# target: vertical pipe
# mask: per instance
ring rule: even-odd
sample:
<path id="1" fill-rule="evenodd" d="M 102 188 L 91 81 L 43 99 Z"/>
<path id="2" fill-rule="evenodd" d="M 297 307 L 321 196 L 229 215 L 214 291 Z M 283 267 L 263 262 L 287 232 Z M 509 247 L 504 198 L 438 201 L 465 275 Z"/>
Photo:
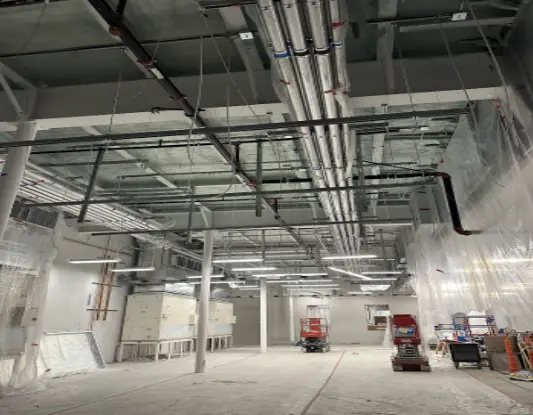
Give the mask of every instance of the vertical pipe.
<path id="1" fill-rule="evenodd" d="M 96 159 L 94 163 L 93 168 L 84 199 L 87 203 L 91 199 L 94 189 L 96 182 L 96 178 L 102 161 L 105 153 L 105 151 L 103 148 L 99 148 L 98 150 Z M 87 204 L 83 204 L 80 209 L 79 216 L 77 222 L 81 224 L 85 221 L 86 213 L 87 215 L 88 206 Z"/>
<path id="2" fill-rule="evenodd" d="M 259 193 L 262 188 L 262 164 L 263 158 L 262 143 L 258 141 L 257 145 L 257 149 L 256 174 L 256 188 Z M 258 195 L 256 198 L 256 217 L 262 217 L 262 198 Z"/>
<path id="3" fill-rule="evenodd" d="M 290 335 L 289 340 L 292 342 L 296 341 L 295 340 L 295 334 L 294 313 L 294 299 L 292 295 L 289 295 L 288 299 L 289 303 L 288 305 L 289 307 L 289 327 Z"/>
<path id="4" fill-rule="evenodd" d="M 385 244 L 383 233 L 383 231 L 384 230 L 380 229 L 380 236 L 381 244 L 383 259 L 384 269 L 387 270 L 389 269 L 389 265 L 387 260 Z"/>
<path id="5" fill-rule="evenodd" d="M 191 187 L 191 198 L 189 210 L 188 222 L 187 243 L 190 244 L 192 243 L 192 234 L 191 230 L 193 223 L 193 219 L 195 208 L 195 197 L 194 199 L 195 193 L 195 187 Z"/>
<path id="6" fill-rule="evenodd" d="M 199 310 L 196 357 L 195 368 L 195 373 L 205 373 L 208 323 L 209 311 L 210 287 L 210 281 L 212 269 L 212 261 L 213 247 L 214 231 L 210 230 L 204 232 L 204 254 L 202 268 L 202 276 L 199 303 Z"/>
<path id="7" fill-rule="evenodd" d="M 14 147 L 10 149 L 6 158 L 0 179 L 0 240 L 2 240 L 8 224 L 12 208 L 22 180 L 31 149 L 28 145 L 27 147 Z M 19 124 L 13 141 L 29 141 L 34 140 L 37 132 L 37 122 L 24 122 Z"/>
<path id="8" fill-rule="evenodd" d="M 267 353 L 267 282 L 266 278 L 262 278 L 259 282 L 260 282 L 260 353 Z"/>

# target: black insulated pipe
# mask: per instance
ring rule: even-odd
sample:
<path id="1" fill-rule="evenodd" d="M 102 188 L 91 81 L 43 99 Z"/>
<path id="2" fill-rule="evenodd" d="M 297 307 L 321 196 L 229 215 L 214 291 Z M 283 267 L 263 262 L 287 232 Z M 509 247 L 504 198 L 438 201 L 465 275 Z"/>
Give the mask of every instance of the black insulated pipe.
<path id="1" fill-rule="evenodd" d="M 451 217 L 454 230 L 457 233 L 464 236 L 468 236 L 473 234 L 478 232 L 476 232 L 464 229 L 462 224 L 461 219 L 456 200 L 451 178 L 450 174 L 444 173 L 440 173 L 439 176 L 442 180 L 444 187 L 449 210 Z"/>

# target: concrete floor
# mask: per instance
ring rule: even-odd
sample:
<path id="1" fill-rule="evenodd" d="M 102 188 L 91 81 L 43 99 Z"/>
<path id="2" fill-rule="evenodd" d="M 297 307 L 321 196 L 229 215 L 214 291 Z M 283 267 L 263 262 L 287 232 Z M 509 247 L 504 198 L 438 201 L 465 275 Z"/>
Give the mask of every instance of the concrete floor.
<path id="1" fill-rule="evenodd" d="M 198 415 L 247 415 L 254 414 L 333 415 L 337 414 L 380 415 L 439 415 L 466 414 L 470 415 L 533 414 L 532 410 L 460 370 L 456 370 L 446 362 L 434 361 L 432 373 L 410 372 L 392 372 L 389 361 L 389 351 L 381 349 L 339 347 L 327 354 L 304 354 L 296 348 L 273 348 L 264 356 L 251 349 L 233 349 L 208 355 L 208 371 L 202 375 L 191 374 L 194 362 L 193 356 L 170 361 L 126 363 L 112 365 L 104 371 L 48 381 L 41 391 L 0 399 L 0 415 L 89 415 L 99 414 L 128 415 L 173 415 L 177 414 Z"/>

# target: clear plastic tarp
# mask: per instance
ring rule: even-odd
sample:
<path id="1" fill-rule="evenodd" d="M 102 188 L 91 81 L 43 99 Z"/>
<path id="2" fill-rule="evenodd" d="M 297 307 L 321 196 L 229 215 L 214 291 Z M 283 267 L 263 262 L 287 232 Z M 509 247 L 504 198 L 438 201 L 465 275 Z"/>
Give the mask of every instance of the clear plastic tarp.
<path id="1" fill-rule="evenodd" d="M 427 199 L 422 212 L 414 212 L 419 222 L 407 245 L 409 271 L 412 275 L 411 282 L 418 296 L 422 329 L 426 342 L 435 336 L 434 326 L 441 324 L 452 325 L 452 314 L 461 313 L 473 316 L 477 334 L 491 332 L 486 316 L 494 315 L 497 328 L 512 328 L 520 331 L 533 329 L 533 201 L 533 163 L 529 136 L 525 132 L 496 101 L 477 102 L 474 117 L 463 116 L 457 129 L 449 144 L 439 170 L 451 175 L 464 229 L 480 232 L 466 237 L 455 233 L 440 188 L 426 189 Z"/>
<path id="2" fill-rule="evenodd" d="M 43 332 L 42 319 L 42 310 L 46 297 L 51 265 L 57 253 L 57 243 L 59 235 L 56 230 L 22 221 L 11 220 L 5 233 L 4 240 L 0 241 L 0 396 L 22 390 L 35 383 L 39 376 L 38 366 L 39 348 Z"/>

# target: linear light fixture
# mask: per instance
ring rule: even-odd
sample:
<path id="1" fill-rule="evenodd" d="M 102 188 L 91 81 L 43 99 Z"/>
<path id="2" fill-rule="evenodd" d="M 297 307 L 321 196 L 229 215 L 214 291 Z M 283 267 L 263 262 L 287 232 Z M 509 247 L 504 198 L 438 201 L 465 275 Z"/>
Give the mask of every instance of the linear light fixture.
<path id="1" fill-rule="evenodd" d="M 332 256 L 322 257 L 323 260 L 333 260 L 354 259 L 364 259 L 377 258 L 377 255 L 369 254 L 364 254 L 360 255 L 350 255 L 336 256 Z"/>
<path id="2" fill-rule="evenodd" d="M 285 288 L 289 288 L 294 289 L 292 288 L 313 287 L 322 287 L 326 288 L 333 287 L 337 287 L 341 284 L 300 284 L 298 285 L 283 285 L 280 287 Z"/>
<path id="3" fill-rule="evenodd" d="M 190 279 L 200 279 L 203 277 L 200 275 L 195 275 L 193 276 L 188 276 L 185 278 Z M 221 278 L 225 276 L 222 274 L 214 274 L 216 275 L 211 275 L 210 278 Z"/>
<path id="4" fill-rule="evenodd" d="M 256 268 L 233 268 L 232 271 L 239 272 L 245 272 L 264 271 L 270 271 L 278 269 L 275 267 L 258 267 Z"/>
<path id="5" fill-rule="evenodd" d="M 399 278 L 397 277 L 383 277 L 381 278 L 374 278 L 371 280 L 376 281 L 395 281 Z"/>
<path id="6" fill-rule="evenodd" d="M 301 273 L 299 274 L 288 274 L 286 275 L 293 276 L 297 276 L 299 275 L 308 277 L 313 276 L 326 276 L 329 274 L 325 273 Z"/>
<path id="7" fill-rule="evenodd" d="M 333 280 L 331 279 L 304 279 L 300 280 L 275 280 L 267 281 L 267 283 L 282 283 L 286 284 L 291 283 L 305 283 L 310 282 L 308 283 L 323 282 L 333 282 Z"/>
<path id="8" fill-rule="evenodd" d="M 403 274 L 403 272 L 401 271 L 365 271 L 361 273 L 365 275 L 396 275 Z"/>
<path id="9" fill-rule="evenodd" d="M 390 288 L 390 284 L 385 284 L 373 285 L 375 284 L 369 285 L 362 285 L 361 283 L 360 287 L 361 291 L 369 292 L 374 291 L 384 291 Z"/>
<path id="10" fill-rule="evenodd" d="M 109 271 L 116 273 L 135 272 L 146 272 L 155 271 L 155 267 L 151 266 L 153 267 L 140 267 L 122 268 L 118 268 L 112 269 Z"/>
<path id="11" fill-rule="evenodd" d="M 68 263 L 75 264 L 93 264 L 114 263 L 120 263 L 121 261 L 120 259 L 116 258 L 104 258 L 98 259 L 100 258 L 95 258 L 93 259 L 69 259 Z"/>
<path id="12" fill-rule="evenodd" d="M 347 292 L 348 295 L 370 295 L 373 293 L 369 292 Z"/>
<path id="13" fill-rule="evenodd" d="M 263 260 L 262 258 L 256 257 L 251 257 L 249 258 L 233 258 L 215 259 L 211 262 L 216 263 L 237 263 L 256 262 L 262 262 Z"/>
<path id="14" fill-rule="evenodd" d="M 283 277 L 288 275 L 290 274 L 279 273 L 281 274 L 256 274 L 252 275 L 253 277 L 260 278 L 276 278 Z"/>
<path id="15" fill-rule="evenodd" d="M 347 275 L 353 276 L 366 280 L 372 280 L 372 278 L 359 274 L 333 267 L 327 267 L 330 269 L 337 272 L 343 273 Z"/>
<path id="16" fill-rule="evenodd" d="M 244 284 L 245 282 L 245 281 L 227 280 L 222 281 L 218 280 L 220 281 L 210 281 L 210 284 L 232 284 L 230 283 L 239 284 Z M 202 283 L 198 281 L 195 281 L 188 284 L 195 285 L 199 285 Z"/>
<path id="17" fill-rule="evenodd" d="M 238 289 L 242 291 L 251 290 L 257 290 L 261 289 L 257 286 L 240 286 L 242 287 L 237 287 Z"/>

